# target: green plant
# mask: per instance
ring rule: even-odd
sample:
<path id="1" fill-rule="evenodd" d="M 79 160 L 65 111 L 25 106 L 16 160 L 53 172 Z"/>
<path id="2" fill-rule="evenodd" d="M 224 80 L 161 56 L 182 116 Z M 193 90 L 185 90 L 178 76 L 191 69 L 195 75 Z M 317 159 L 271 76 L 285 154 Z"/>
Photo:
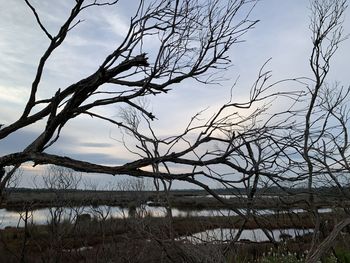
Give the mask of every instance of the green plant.
<path id="1" fill-rule="evenodd" d="M 288 253 L 282 253 L 276 252 L 278 253 L 267 253 L 269 254 L 265 256 L 258 262 L 263 263 L 282 263 L 280 262 L 287 263 L 300 263 L 305 262 L 305 258 L 303 255 L 301 256 L 294 253 L 286 252 Z"/>
<path id="2" fill-rule="evenodd" d="M 336 256 L 338 260 L 338 262 L 343 263 L 350 263 L 350 252 L 349 250 L 341 249 L 336 249 Z"/>

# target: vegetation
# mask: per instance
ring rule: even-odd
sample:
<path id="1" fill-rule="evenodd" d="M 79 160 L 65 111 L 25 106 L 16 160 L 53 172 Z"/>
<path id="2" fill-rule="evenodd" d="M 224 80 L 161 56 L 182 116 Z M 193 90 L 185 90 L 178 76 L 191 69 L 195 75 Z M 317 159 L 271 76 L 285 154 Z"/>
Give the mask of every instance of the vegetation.
<path id="1" fill-rule="evenodd" d="M 140 0 L 130 19 L 129 28 L 123 32 L 124 36 L 96 65 L 94 70 L 74 83 L 43 93 L 48 63 L 82 22 L 82 13 L 99 8 L 114 8 L 120 1 L 76 0 L 56 32 L 45 24 L 38 2 L 23 0 L 48 44 L 38 62 L 32 83 L 28 89 L 28 98 L 17 119 L 0 125 L 0 141 L 22 130 L 39 126 L 40 132 L 22 149 L 0 155 L 0 203 L 4 206 L 21 206 L 20 216 L 24 223 L 23 228 L 1 230 L 1 260 L 16 262 L 66 262 L 81 260 L 87 262 L 221 262 L 233 261 L 289 262 L 348 261 L 349 194 L 350 150 L 348 129 L 350 118 L 349 104 L 350 88 L 344 88 L 338 83 L 331 85 L 328 79 L 332 60 L 339 46 L 347 38 L 343 31 L 344 16 L 347 8 L 347 0 L 311 0 L 310 5 L 311 52 L 309 58 L 311 77 L 292 78 L 271 83 L 271 75 L 266 62 L 258 73 L 246 101 L 238 101 L 232 96 L 209 117 L 202 110 L 193 116 L 182 132 L 166 137 L 158 135 L 153 123 L 156 117 L 148 107 L 147 98 L 164 94 L 181 84 L 195 82 L 205 85 L 219 82 L 218 74 L 228 69 L 231 63 L 228 53 L 258 21 L 251 18 L 251 13 L 258 0 Z M 117 139 L 134 158 L 114 165 L 65 156 L 52 151 L 54 145 L 58 144 L 66 126 L 84 115 L 112 124 L 121 131 L 121 137 Z M 46 193 L 40 192 L 40 198 L 30 197 L 30 192 L 8 192 L 21 166 L 28 162 L 36 166 L 49 165 L 48 173 L 44 178 L 45 188 L 52 190 Z M 77 191 L 83 173 L 98 173 L 122 178 L 128 176 L 140 179 L 132 184 L 120 185 L 119 193 L 99 192 L 93 201 L 90 193 Z M 224 208 L 234 213 L 234 217 L 177 218 L 172 215 L 172 207 L 195 209 L 207 207 Z M 182 195 L 178 196 L 171 191 L 174 181 L 181 181 L 202 189 L 216 199 L 203 196 L 196 199 Z M 227 240 L 204 242 L 194 235 L 200 231 L 226 228 L 234 229 Z M 49 218 L 46 226 L 38 226 L 31 223 L 35 206 L 49 206 Z M 277 240 L 271 229 L 310 228 L 311 232 L 298 237 L 283 236 L 283 240 Z M 128 217 L 120 220 L 110 218 L 110 209 L 102 210 L 99 204 L 128 206 Z M 263 244 L 242 240 L 243 232 L 249 229 L 260 229 L 269 241 Z M 156 218 L 144 211 L 145 201 L 166 208 L 165 218 Z M 209 180 L 235 197 L 228 200 L 208 185 Z M 145 186 L 141 178 L 151 178 L 156 192 L 143 192 Z M 111 107 L 119 108 L 119 113 L 111 117 L 99 109 Z M 90 203 L 95 217 L 82 213 L 81 206 Z M 272 215 L 261 215 L 261 209 L 272 209 L 278 211 Z M 275 110 L 269 104 L 282 102 L 285 108 Z M 281 83 L 299 88 L 285 90 L 279 87 Z M 320 213 L 319 207 L 332 209 L 331 213 Z M 184 237 L 191 235 L 200 243 L 190 242 Z M 293 208 L 303 208 L 303 212 L 294 212 Z M 70 211 L 67 217 L 64 206 Z M 278 213 L 285 209 L 289 213 Z"/>
<path id="2" fill-rule="evenodd" d="M 170 262 L 184 258 L 188 261 L 193 257 L 200 257 L 196 260 L 213 260 L 221 258 L 228 262 L 305 262 L 311 235 L 304 235 L 294 238 L 289 238 L 279 243 L 275 246 L 269 242 L 263 242 L 259 243 L 242 240 L 235 244 L 235 249 L 226 254 L 224 252 L 227 244 L 221 241 L 215 242 L 203 240 L 195 243 L 187 241 L 183 237 L 188 237 L 198 232 L 213 228 L 218 228 L 221 222 L 226 225 L 221 227 L 235 227 L 240 217 L 219 218 L 211 217 L 194 218 L 196 217 L 175 218 L 171 223 L 171 230 L 169 219 L 165 218 L 155 218 L 150 216 L 129 218 L 111 219 L 103 218 L 102 214 L 97 213 L 92 217 L 81 216 L 75 221 L 71 221 L 71 217 L 58 221 L 54 218 L 46 225 L 37 225 L 29 224 L 26 230 L 22 228 L 9 228 L 0 231 L 1 241 L 0 245 L 2 258 L 8 262 L 17 262 L 23 249 L 23 237 L 27 235 L 25 247 L 27 252 L 25 256 L 26 262 L 36 262 L 41 256 L 47 262 L 54 262 L 58 259 L 70 262 L 81 260 L 88 262 L 104 262 L 108 261 L 127 262 L 131 259 L 135 262 L 153 262 L 157 261 Z M 335 258 L 344 263 L 348 255 L 345 244 L 349 241 L 350 235 L 347 231 L 334 245 L 336 257 L 331 253 L 325 255 L 325 262 L 336 262 Z M 276 223 L 275 227 L 281 228 L 281 221 L 268 219 Z M 252 223 L 250 227 L 256 228 L 257 224 Z M 304 222 L 301 217 L 299 222 Z M 174 239 L 169 239 L 171 235 Z"/>

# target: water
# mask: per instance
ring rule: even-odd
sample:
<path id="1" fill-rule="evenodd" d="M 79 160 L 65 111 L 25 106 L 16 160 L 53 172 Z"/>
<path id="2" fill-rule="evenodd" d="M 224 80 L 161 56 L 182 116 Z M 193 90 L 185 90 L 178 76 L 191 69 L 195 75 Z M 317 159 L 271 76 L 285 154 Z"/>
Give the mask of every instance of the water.
<path id="1" fill-rule="evenodd" d="M 178 239 L 179 240 L 185 241 L 193 243 L 218 242 L 228 242 L 231 240 L 233 240 L 238 232 L 238 229 L 230 229 L 216 228 L 218 229 L 209 230 L 197 233 L 190 236 L 185 236 Z M 296 237 L 305 235 L 313 232 L 313 229 L 279 229 L 275 230 L 267 231 L 273 239 L 277 242 L 283 240 L 283 237 L 295 238 Z M 243 230 L 240 236 L 239 241 L 247 240 L 255 242 L 260 242 L 269 241 L 269 239 L 262 229 L 246 229 L 248 230 Z"/>
<path id="2" fill-rule="evenodd" d="M 136 217 L 144 217 L 148 216 L 157 217 L 166 217 L 167 210 L 163 207 L 146 206 L 139 207 L 134 211 L 130 211 L 126 208 L 117 207 L 101 206 L 95 207 L 91 206 L 77 207 L 47 208 L 34 210 L 28 212 L 28 222 L 36 224 L 47 224 L 55 216 L 60 215 L 62 219 L 70 222 L 74 222 L 78 215 L 87 214 L 100 220 L 110 218 L 128 218 L 132 212 Z M 213 242 L 228 242 L 234 238 L 238 231 L 237 229 L 217 228 L 218 229 L 209 230 L 197 233 L 190 236 L 185 236 L 177 239 L 180 240 L 194 243 Z M 24 222 L 25 212 L 21 212 L 9 211 L 5 209 L 0 209 L 0 230 L 8 226 L 13 227 L 24 227 Z M 232 216 L 236 215 L 234 212 L 226 209 L 216 210 L 197 210 L 185 211 L 177 209 L 172 209 L 172 213 L 174 217 L 200 216 Z M 281 241 L 283 235 L 292 238 L 310 233 L 312 233 L 312 229 L 282 229 L 269 231 L 275 241 Z M 239 241 L 247 240 L 257 242 L 270 241 L 262 229 L 247 229 L 242 232 Z M 276 210 L 257 210 L 256 214 L 275 214 Z M 278 213 L 285 213 L 290 212 L 297 213 L 306 212 L 302 209 L 295 209 L 288 211 L 278 211 Z M 318 209 L 320 213 L 331 212 L 331 208 Z M 242 209 L 241 212 L 247 212 Z"/>
<path id="3" fill-rule="evenodd" d="M 78 215 L 84 214 L 88 214 L 92 217 L 97 217 L 98 219 L 115 218 L 128 218 L 132 212 L 136 217 L 144 217 L 148 216 L 157 217 L 164 217 L 168 214 L 166 208 L 150 206 L 144 205 L 146 206 L 138 207 L 135 211 L 131 211 L 127 208 L 103 206 L 94 207 L 90 206 L 79 207 L 49 208 L 38 209 L 29 212 L 29 221 L 35 224 L 47 224 L 49 219 L 53 217 L 54 213 L 60 213 L 64 219 L 74 221 Z M 182 210 L 174 208 L 172 210 L 172 216 L 176 217 L 211 216 L 233 216 L 237 214 L 232 211 L 227 209 L 215 210 L 206 209 L 202 210 Z M 24 226 L 24 221 L 20 218 L 24 218 L 25 214 L 24 212 L 17 212 L 4 209 L 0 209 L 0 230 L 8 226 Z"/>
<path id="4" fill-rule="evenodd" d="M 28 213 L 28 222 L 36 224 L 47 224 L 53 216 L 61 215 L 63 219 L 73 222 L 75 221 L 78 215 L 87 214 L 100 220 L 110 218 L 128 218 L 132 212 L 134 216 L 141 217 L 151 216 L 154 217 L 165 217 L 167 214 L 167 210 L 163 207 L 157 207 L 145 205 L 140 207 L 139 207 L 132 211 L 127 208 L 104 206 L 92 207 L 94 206 L 73 207 L 51 208 L 46 208 L 34 210 Z M 204 217 L 213 216 L 234 216 L 238 214 L 228 209 L 210 210 L 212 209 L 194 210 L 182 210 L 174 208 L 173 207 L 172 212 L 173 217 L 189 217 L 200 216 Z M 15 227 L 24 225 L 25 212 L 19 212 L 11 211 L 4 209 L 0 209 L 0 230 L 8 226 Z M 294 209 L 287 211 L 278 211 L 265 209 L 254 211 L 258 215 L 266 215 L 278 213 L 299 213 L 306 211 L 302 209 Z M 318 209 L 320 213 L 331 212 L 331 208 Z M 240 212 L 246 213 L 246 209 L 240 209 Z"/>
<path id="5" fill-rule="evenodd" d="M 92 218 L 95 217 L 100 220 L 110 218 L 128 218 L 130 215 L 130 210 L 126 208 L 105 206 L 100 206 L 96 207 L 90 206 L 79 207 L 45 208 L 29 211 L 28 216 L 28 222 L 40 225 L 43 224 L 47 224 L 53 217 L 61 216 L 62 220 L 65 220 L 73 222 L 75 221 L 78 215 L 89 214 Z M 25 212 L 11 211 L 4 209 L 0 209 L 0 230 L 8 226 L 15 227 L 20 226 L 24 226 L 24 222 Z M 133 212 L 134 216 L 141 217 L 151 216 L 154 217 L 166 217 L 166 209 L 162 207 L 153 207 L 145 206 L 143 207 L 139 207 Z M 183 214 L 174 210 L 174 213 L 181 216 Z"/>

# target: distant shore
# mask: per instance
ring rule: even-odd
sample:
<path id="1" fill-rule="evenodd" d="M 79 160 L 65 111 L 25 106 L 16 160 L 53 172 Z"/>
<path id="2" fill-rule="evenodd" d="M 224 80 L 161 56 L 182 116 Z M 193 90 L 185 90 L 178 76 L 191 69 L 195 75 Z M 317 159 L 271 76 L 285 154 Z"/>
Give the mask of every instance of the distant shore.
<path id="1" fill-rule="evenodd" d="M 1 203 L 0 208 L 4 208 L 16 210 L 35 209 L 49 207 L 72 206 L 84 206 L 91 205 L 95 206 L 104 205 L 130 208 L 146 204 L 150 206 L 166 206 L 167 202 L 174 208 L 185 209 L 244 209 L 248 208 L 257 209 L 271 209 L 278 210 L 301 209 L 307 210 L 307 194 L 301 192 L 294 195 L 280 195 L 276 193 L 264 194 L 256 195 L 253 199 L 249 199 L 245 196 L 238 192 L 234 193 L 228 191 L 218 190 L 221 200 L 216 199 L 203 190 L 176 190 L 170 191 L 167 195 L 163 192 L 151 191 L 121 191 L 65 190 L 43 189 L 9 189 L 5 194 Z M 315 202 L 317 208 L 328 208 L 345 206 L 350 206 L 349 200 L 343 200 L 336 196 L 333 197 L 328 195 L 323 194 L 316 197 Z"/>

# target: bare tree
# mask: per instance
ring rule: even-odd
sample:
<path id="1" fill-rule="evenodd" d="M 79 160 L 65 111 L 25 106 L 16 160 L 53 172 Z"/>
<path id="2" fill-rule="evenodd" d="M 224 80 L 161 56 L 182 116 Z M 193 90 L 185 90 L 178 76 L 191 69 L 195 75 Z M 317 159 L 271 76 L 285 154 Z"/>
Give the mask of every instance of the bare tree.
<path id="1" fill-rule="evenodd" d="M 252 220 L 263 229 L 267 237 L 274 243 L 274 236 L 264 227 L 270 222 L 263 222 L 256 209 L 262 203 L 262 189 L 273 186 L 286 195 L 277 197 L 278 204 L 290 205 L 297 203 L 311 213 L 315 223 L 308 262 L 315 262 L 330 246 L 335 237 L 348 222 L 347 218 L 335 225 L 333 233 L 321 244 L 321 218 L 318 210 L 319 188 L 325 184 L 336 187 L 342 197 L 349 198 L 346 175 L 349 171 L 349 141 L 348 137 L 349 117 L 349 88 L 328 84 L 327 79 L 332 59 L 339 45 L 345 38 L 342 27 L 344 14 L 347 7 L 346 0 L 311 0 L 311 17 L 312 49 L 310 57 L 310 67 L 313 74 L 312 78 L 296 78 L 270 83 L 271 72 L 263 65 L 250 90 L 250 95 L 247 101 L 236 102 L 232 96 L 208 119 L 201 119 L 204 111 L 194 115 L 182 133 L 168 137 L 158 136 L 152 126 L 152 121 L 155 117 L 144 102 L 146 97 L 166 93 L 177 84 L 189 79 L 205 84 L 216 82 L 216 74 L 230 66 L 228 51 L 257 21 L 250 20 L 249 16 L 256 0 L 229 0 L 224 2 L 217 0 L 161 0 L 152 2 L 140 0 L 135 14 L 130 20 L 129 29 L 121 43 L 96 66 L 96 71 L 77 82 L 54 91 L 51 98 L 37 99 L 47 61 L 81 22 L 81 13 L 93 8 L 117 5 L 119 1 L 75 1 L 70 14 L 57 33 L 50 32 L 34 6 L 29 0 L 25 0 L 39 27 L 50 42 L 39 62 L 26 104 L 20 117 L 12 123 L 6 123 L 0 127 L 0 140 L 39 121 L 45 122 L 45 126 L 40 135 L 20 151 L 0 156 L 0 191 L 2 192 L 17 169 L 25 162 L 31 161 L 36 165 L 54 164 L 82 172 L 153 178 L 158 189 L 161 182 L 165 191 L 170 188 L 174 179 L 199 186 L 227 205 L 242 219 L 232 243 L 238 241 L 245 226 Z M 135 160 L 121 165 L 111 166 L 89 162 L 48 153 L 48 149 L 58 140 L 67 123 L 82 115 L 90 116 L 114 124 L 136 140 L 135 147 L 121 140 L 130 152 L 134 153 Z M 246 210 L 242 211 L 222 198 L 206 184 L 206 180 L 213 181 L 232 191 L 243 187 L 245 192 L 237 194 L 246 204 Z M 98 114 L 97 107 L 120 104 L 122 112 L 115 118 Z M 282 82 L 301 84 L 301 90 L 275 91 L 275 87 Z M 295 195 L 290 186 L 307 185 L 300 201 Z M 276 112 L 271 110 L 270 105 L 277 100 L 284 100 L 285 109 Z M 53 185 L 65 188 L 67 183 L 64 175 L 59 181 L 47 181 Z M 151 47 L 146 44 L 149 39 L 153 39 Z M 344 209 L 345 215 L 350 211 Z"/>
<path id="2" fill-rule="evenodd" d="M 343 32 L 344 13 L 347 7 L 347 1 L 311 1 L 311 15 L 312 49 L 310 57 L 310 67 L 314 76 L 310 78 L 300 78 L 286 81 L 298 82 L 303 89 L 298 92 L 284 92 L 272 93 L 268 90 L 281 82 L 269 84 L 270 72 L 261 70 L 251 90 L 250 100 L 245 103 L 237 103 L 230 101 L 221 108 L 209 120 L 198 125 L 199 113 L 193 118 L 182 134 L 167 138 L 158 138 L 145 115 L 139 114 L 134 110 L 122 111 L 128 132 L 140 143 L 133 149 L 126 145 L 130 151 L 141 157 L 158 161 L 146 163 L 152 166 L 154 172 L 162 172 L 170 175 L 175 174 L 174 164 L 186 167 L 192 182 L 206 189 L 219 199 L 221 199 L 196 177 L 207 178 L 218 182 L 227 189 L 237 189 L 243 185 L 246 190 L 242 196 L 247 199 L 247 211 L 243 213 L 233 208 L 234 211 L 245 219 L 233 241 L 237 241 L 248 220 L 253 218 L 258 226 L 263 224 L 254 207 L 261 201 L 261 186 L 266 185 L 277 187 L 287 195 L 279 197 L 281 204 L 299 203 L 298 207 L 304 207 L 311 213 L 315 224 L 308 262 L 314 262 L 333 245 L 332 241 L 340 231 L 340 226 L 344 227 L 348 221 L 347 216 L 335 227 L 329 238 L 320 245 L 322 238 L 321 228 L 323 223 L 318 210 L 320 204 L 325 201 L 325 197 L 319 190 L 323 187 L 337 188 L 338 192 L 333 198 L 349 198 L 347 175 L 349 171 L 349 141 L 348 137 L 349 117 L 349 88 L 342 87 L 340 83 L 330 84 L 327 79 L 333 57 L 339 46 L 347 37 Z M 288 96 L 289 106 L 286 110 L 270 113 L 269 100 Z M 304 195 L 298 198 L 290 187 L 298 187 L 307 185 Z M 234 111 L 238 109 L 250 109 L 250 114 L 242 116 Z M 150 131 L 148 137 L 140 127 L 142 119 Z M 269 239 L 275 241 L 269 232 L 262 228 Z M 349 212 L 345 203 L 344 207 L 345 213 Z M 172 177 L 162 176 L 171 180 Z M 257 101 L 259 106 L 254 107 Z"/>
<path id="3" fill-rule="evenodd" d="M 58 166 L 52 165 L 50 165 L 47 169 L 46 171 L 41 177 L 44 188 L 55 190 L 74 190 L 78 189 L 79 185 L 80 184 L 82 179 L 82 175 L 81 173 L 77 173 L 73 170 Z"/>
<path id="4" fill-rule="evenodd" d="M 338 188 L 341 196 L 349 197 L 344 189 L 346 182 L 343 177 L 349 170 L 347 165 L 350 154 L 348 140 L 349 114 L 348 104 L 350 88 L 341 87 L 339 83 L 332 85 L 327 84 L 327 78 L 330 68 L 331 61 L 341 42 L 347 38 L 343 32 L 343 25 L 344 13 L 347 7 L 347 1 L 340 0 L 338 1 L 313 1 L 311 5 L 312 15 L 311 26 L 313 47 L 310 59 L 310 66 L 314 75 L 313 83 L 309 88 L 309 101 L 305 116 L 305 124 L 303 137 L 304 143 L 301 151 L 302 156 L 306 163 L 305 172 L 308 179 L 309 205 L 314 215 L 316 224 L 310 253 L 307 262 L 316 262 L 318 259 L 315 255 L 321 256 L 320 251 L 325 252 L 333 245 L 328 241 L 328 248 L 323 244 L 318 247 L 320 236 L 320 219 L 318 210 L 315 204 L 315 198 L 318 194 L 317 188 L 327 185 Z M 329 236 L 334 236 L 339 233 L 339 224 L 334 227 L 333 233 Z M 346 218 L 344 222 L 349 221 Z"/>
<path id="5" fill-rule="evenodd" d="M 240 41 L 242 35 L 258 21 L 251 21 L 248 17 L 255 1 L 231 0 L 222 4 L 219 0 L 198 1 L 176 0 L 162 0 L 153 2 L 139 1 L 139 7 L 130 21 L 129 29 L 120 45 L 99 63 L 95 72 L 83 79 L 67 87 L 63 87 L 54 92 L 51 98 L 38 99 L 37 93 L 40 87 L 47 61 L 65 40 L 68 34 L 73 34 L 75 27 L 81 23 L 80 14 L 92 8 L 117 5 L 119 1 L 76 1 L 67 19 L 56 33 L 49 31 L 33 4 L 26 0 L 26 4 L 31 11 L 39 27 L 49 40 L 49 44 L 41 58 L 30 90 L 30 94 L 21 116 L 14 123 L 6 123 L 0 130 L 0 140 L 19 130 L 32 125 L 37 121 L 44 120 L 46 124 L 41 134 L 21 151 L 4 155 L 0 159 L 0 167 L 13 167 L 13 171 L 25 162 L 32 161 L 34 165 L 51 164 L 64 166 L 78 171 L 110 174 L 114 175 L 121 174 L 158 178 L 163 176 L 191 182 L 187 174 L 167 175 L 146 171 L 142 168 L 157 160 L 147 158 L 117 166 L 107 166 L 96 163 L 90 163 L 62 156 L 47 153 L 47 149 L 57 141 L 64 126 L 78 116 L 87 115 L 101 119 L 124 128 L 124 124 L 108 117 L 97 114 L 94 110 L 98 107 L 116 104 L 126 104 L 141 112 L 151 120 L 156 116 L 136 103 L 137 98 L 166 93 L 173 85 L 188 79 L 194 79 L 203 83 L 213 82 L 215 73 L 228 67 L 230 62 L 227 53 L 231 46 Z M 13 172 L 9 171 L 1 180 L 2 190 Z M 145 44 L 149 38 L 156 39 L 151 49 Z M 169 156 L 161 157 L 167 159 L 173 157 Z M 111 86 L 118 86 L 118 90 Z"/>

